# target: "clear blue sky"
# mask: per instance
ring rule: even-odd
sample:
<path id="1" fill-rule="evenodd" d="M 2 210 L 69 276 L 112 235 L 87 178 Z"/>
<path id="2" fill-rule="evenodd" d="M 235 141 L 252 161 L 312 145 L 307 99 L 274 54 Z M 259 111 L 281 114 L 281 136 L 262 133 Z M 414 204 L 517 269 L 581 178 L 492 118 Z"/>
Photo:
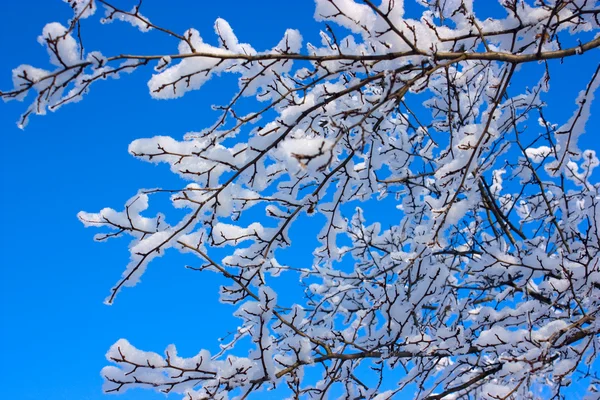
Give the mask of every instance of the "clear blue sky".
<path id="1" fill-rule="evenodd" d="M 165 164 L 157 166 L 138 161 L 127 153 L 128 144 L 134 139 L 159 134 L 181 137 L 184 133 L 206 127 L 212 115 L 208 107 L 215 101 L 228 101 L 234 92 L 222 92 L 223 81 L 213 81 L 202 90 L 175 102 L 160 102 L 149 98 L 146 82 L 153 71 L 149 68 L 139 74 L 126 75 L 119 81 L 101 82 L 85 100 L 44 117 L 34 117 L 25 131 L 19 131 L 15 123 L 26 105 L 16 102 L 0 104 L 0 206 L 3 212 L 0 246 L 0 343 L 3 360 L 0 367 L 0 398 L 20 400 L 102 399 L 100 369 L 107 364 L 103 355 L 116 340 L 124 336 L 139 348 L 161 352 L 169 343 L 176 343 L 182 355 L 192 356 L 202 347 L 218 351 L 218 339 L 236 326 L 229 307 L 218 303 L 218 283 L 212 274 L 200 274 L 183 268 L 185 262 L 173 252 L 153 263 L 137 287 L 124 290 L 112 307 L 102 304 L 109 290 L 120 276 L 129 256 L 126 239 L 97 244 L 91 239 L 97 231 L 84 228 L 75 215 L 81 210 L 95 212 L 104 207 L 122 209 L 124 202 L 142 187 L 172 186 L 178 183 Z M 213 31 L 214 20 L 218 17 L 228 19 L 241 39 L 261 50 L 278 43 L 286 28 L 312 28 L 312 38 L 319 34 L 312 19 L 313 7 L 311 1 L 293 9 L 294 20 L 280 17 L 291 13 L 276 0 L 256 2 L 233 1 L 213 2 L 177 0 L 167 9 L 155 1 L 146 1 L 144 14 L 181 32 L 190 27 L 198 28 L 206 40 L 216 43 Z M 46 22 L 57 21 L 66 22 L 71 14 L 70 8 L 60 0 L 34 0 L 25 2 L 1 2 L 0 7 L 0 87 L 5 90 L 12 87 L 10 70 L 23 62 L 47 68 L 48 56 L 36 40 Z M 143 34 L 126 24 L 100 25 L 95 17 L 84 22 L 83 37 L 88 49 L 101 48 L 105 55 L 129 49 L 149 53 L 176 51 L 177 43 L 160 35 Z M 121 400 L 165 398 L 150 391 L 134 391 L 122 396 Z"/>
<path id="2" fill-rule="evenodd" d="M 139 348 L 161 352 L 168 344 L 176 342 L 183 356 L 193 356 L 200 348 L 219 349 L 216 339 L 236 327 L 231 308 L 218 303 L 216 277 L 183 269 L 183 265 L 194 261 L 172 253 L 153 262 L 137 287 L 124 289 L 113 306 L 103 305 L 103 300 L 120 275 L 129 257 L 125 239 L 98 244 L 91 240 L 96 231 L 84 228 L 75 215 L 82 210 L 94 212 L 108 206 L 120 210 L 126 200 L 143 187 L 171 186 L 178 183 L 165 165 L 156 166 L 138 161 L 127 153 L 127 145 L 136 138 L 170 134 L 178 139 L 186 132 L 203 128 L 212 122 L 209 105 L 227 100 L 233 95 L 231 81 L 213 80 L 202 89 L 175 101 L 155 101 L 148 96 L 146 82 L 152 72 L 150 68 L 114 81 L 98 83 L 81 103 L 70 105 L 45 117 L 34 117 L 25 131 L 18 130 L 15 123 L 26 105 L 16 102 L 0 104 L 0 225 L 0 343 L 3 361 L 0 365 L 0 398 L 22 400 L 102 399 L 100 369 L 106 365 L 104 354 L 117 339 L 125 337 Z M 256 49 L 267 49 L 278 42 L 286 28 L 299 28 L 307 41 L 318 41 L 318 25 L 312 19 L 313 1 L 243 0 L 204 1 L 180 0 L 165 2 L 147 0 L 142 13 L 180 33 L 191 26 L 197 28 L 206 40 L 215 43 L 212 25 L 217 16 L 229 21 L 241 41 L 251 43 Z M 0 89 L 12 87 L 10 70 L 22 63 L 47 68 L 47 54 L 36 40 L 46 22 L 67 22 L 72 10 L 60 0 L 1 1 L 0 5 Z M 158 34 L 143 34 L 126 24 L 99 25 L 96 17 L 83 23 L 83 38 L 88 50 L 100 49 L 106 55 L 134 49 L 138 53 L 174 52 L 177 43 Z M 574 100 L 597 64 L 590 62 L 581 68 L 575 59 L 564 62 L 568 75 L 554 74 L 551 101 L 559 100 L 545 115 L 560 124 L 575 110 Z M 162 395 L 140 390 L 129 392 L 118 399 L 165 399 Z M 589 132 L 582 142 L 597 150 L 597 132 Z M 294 258 L 310 262 L 309 250 L 291 252 Z M 587 126 L 600 126 L 600 119 L 595 115 Z M 591 60 L 600 60 L 596 53 Z"/>

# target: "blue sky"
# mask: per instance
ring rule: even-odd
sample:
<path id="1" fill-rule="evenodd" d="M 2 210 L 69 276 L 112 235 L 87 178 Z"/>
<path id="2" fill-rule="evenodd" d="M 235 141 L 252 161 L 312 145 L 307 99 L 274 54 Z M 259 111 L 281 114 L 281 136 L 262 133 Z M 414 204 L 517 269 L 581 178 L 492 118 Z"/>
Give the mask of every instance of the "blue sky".
<path id="1" fill-rule="evenodd" d="M 217 277 L 186 270 L 182 266 L 195 261 L 172 253 L 153 262 L 137 287 L 124 290 L 112 307 L 102 303 L 128 261 L 126 240 L 93 243 L 94 230 L 84 228 L 75 215 L 82 210 L 94 212 L 104 207 L 119 209 L 140 187 L 165 187 L 179 183 L 165 165 L 152 165 L 138 161 L 127 153 L 128 144 L 136 138 L 170 134 L 178 139 L 186 132 L 203 128 L 212 122 L 210 104 L 226 102 L 234 92 L 232 82 L 218 79 L 176 101 L 153 101 L 146 91 L 150 68 L 114 81 L 100 82 L 83 101 L 44 117 L 33 117 L 25 132 L 16 128 L 16 122 L 25 105 L 14 101 L 0 106 L 0 206 L 3 213 L 0 243 L 0 339 L 3 361 L 0 366 L 0 398 L 25 400 L 102 399 L 100 369 L 106 365 L 104 354 L 117 339 L 125 337 L 139 348 L 161 352 L 169 343 L 177 343 L 181 355 L 190 356 L 202 348 L 217 351 L 217 339 L 236 327 L 231 308 L 217 302 Z M 166 8 L 158 1 L 147 1 L 142 13 L 180 33 L 191 26 L 197 28 L 206 40 L 215 43 L 212 25 L 218 16 L 229 21 L 241 41 L 250 43 L 259 50 L 277 44 L 286 28 L 299 28 L 307 41 L 317 42 L 319 25 L 312 20 L 313 1 L 255 1 L 225 0 L 218 2 L 175 0 Z M 60 0 L 1 1 L 0 6 L 0 89 L 11 88 L 10 70 L 23 63 L 47 68 L 48 56 L 36 40 L 46 22 L 68 20 L 72 11 Z M 83 38 L 88 50 L 100 49 L 107 55 L 135 49 L 137 53 L 173 52 L 177 43 L 156 33 L 143 34 L 126 24 L 99 25 L 95 19 L 84 21 Z M 559 100 L 545 115 L 560 124 L 575 110 L 574 97 L 585 85 L 600 58 L 597 51 L 583 68 L 573 59 L 565 61 L 563 80 L 558 72 L 553 76 L 551 101 Z M 118 399 L 164 399 L 163 395 L 132 390 Z M 310 250 L 290 252 L 289 257 L 310 264 Z M 598 148 L 594 132 L 583 138 L 584 147 Z M 299 241 L 308 240 L 302 226 L 298 230 Z M 588 126 L 600 126 L 599 117 L 594 116 Z"/>
<path id="2" fill-rule="evenodd" d="M 212 81 L 200 92 L 194 92 L 177 102 L 153 101 L 148 94 L 146 82 L 153 70 L 149 68 L 140 74 L 126 75 L 119 81 L 101 82 L 85 100 L 44 117 L 34 117 L 25 131 L 20 131 L 15 124 L 25 105 L 17 102 L 0 104 L 0 191 L 0 206 L 4 212 L 0 242 L 1 343 L 4 361 L 0 367 L 0 399 L 88 400 L 106 398 L 101 391 L 100 369 L 107 364 L 104 355 L 115 341 L 124 336 L 139 348 L 162 352 L 169 343 L 176 343 L 182 355 L 191 356 L 203 347 L 218 351 L 217 339 L 236 327 L 231 308 L 218 303 L 218 283 L 212 274 L 199 274 L 182 267 L 195 259 L 178 259 L 175 252 L 153 263 L 137 287 L 123 291 L 113 306 L 104 306 L 103 301 L 120 275 L 129 257 L 126 239 L 97 244 L 91 239 L 97 231 L 84 228 L 75 215 L 82 210 L 94 212 L 106 206 L 118 209 L 142 187 L 170 186 L 178 181 L 165 165 L 156 166 L 135 160 L 127 151 L 128 144 L 136 138 L 160 134 L 180 137 L 186 132 L 203 128 L 213 115 L 209 107 L 215 101 L 227 101 L 233 92 L 222 93 L 223 81 Z M 312 37 L 319 35 L 312 18 L 312 2 L 294 9 L 294 20 L 284 20 L 280 15 L 289 15 L 279 1 L 261 1 L 261 7 L 242 1 L 212 2 L 179 1 L 171 8 L 162 8 L 156 1 L 148 3 L 144 13 L 180 32 L 192 26 L 200 30 L 207 40 L 214 40 L 213 23 L 218 16 L 227 19 L 241 38 L 260 49 L 275 45 L 288 27 L 312 28 Z M 69 7 L 60 0 L 35 0 L 27 2 L 1 2 L 0 7 L 0 52 L 10 57 L 2 57 L 0 83 L 2 90 L 12 87 L 10 70 L 23 62 L 43 67 L 48 65 L 47 53 L 36 41 L 45 23 L 55 21 L 66 22 L 72 13 Z M 133 48 L 140 52 L 176 51 L 177 43 L 158 35 L 142 34 L 127 24 L 100 25 L 95 17 L 82 26 L 87 49 L 101 48 L 106 55 Z M 149 391 L 134 391 L 118 397 L 122 400 L 165 397 Z"/>

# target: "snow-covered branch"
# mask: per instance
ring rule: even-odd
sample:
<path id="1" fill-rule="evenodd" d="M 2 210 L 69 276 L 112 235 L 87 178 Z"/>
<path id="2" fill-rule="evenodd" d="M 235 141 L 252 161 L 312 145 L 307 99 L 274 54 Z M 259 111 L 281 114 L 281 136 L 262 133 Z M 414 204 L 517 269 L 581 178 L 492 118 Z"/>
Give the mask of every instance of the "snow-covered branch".
<path id="1" fill-rule="evenodd" d="M 531 2 L 520 0 L 501 1 L 505 15 L 480 20 L 470 0 L 419 0 L 422 10 L 419 20 L 405 17 L 403 0 L 316 0 L 316 19 L 327 22 L 320 44 L 303 44 L 300 32 L 291 29 L 270 49 L 262 52 L 238 40 L 229 24 L 221 18 L 215 22 L 216 44 L 208 44 L 194 28 L 181 33 L 154 24 L 143 12 L 142 1 L 125 10 L 105 0 L 69 1 L 75 13 L 68 25 L 47 24 L 40 39 L 49 51 L 51 70 L 22 65 L 13 70 L 14 89 L 0 93 L 4 100 L 33 98 L 21 121 L 82 98 L 96 82 L 154 65 L 155 69 L 148 82 L 151 97 L 173 100 L 228 72 L 237 75 L 238 90 L 227 104 L 214 107 L 220 113 L 214 122 L 180 140 L 164 136 L 135 140 L 128 151 L 140 160 L 166 164 L 189 184 L 180 188 L 141 189 L 120 211 L 109 209 L 78 215 L 85 225 L 105 228 L 98 241 L 130 234 L 130 261 L 106 301 L 111 304 L 124 287 L 136 284 L 151 261 L 171 247 L 198 256 L 198 264 L 189 269 L 221 275 L 228 283 L 220 288 L 221 301 L 233 305 L 240 322 L 233 339 L 215 356 L 203 349 L 195 358 L 179 358 L 173 346 L 162 355 L 138 350 L 122 339 L 106 355 L 112 365 L 103 369 L 107 393 L 142 387 L 183 394 L 185 399 L 244 399 L 268 387 L 283 388 L 288 398 L 325 398 L 330 392 L 343 393 L 342 398 L 390 399 L 401 394 L 420 399 L 480 398 L 491 399 L 528 398 L 542 386 L 558 399 L 575 378 L 594 378 L 600 327 L 597 317 L 600 306 L 600 186 L 592 175 L 599 162 L 594 149 L 580 149 L 578 141 L 595 106 L 594 97 L 600 83 L 600 67 L 596 68 L 577 98 L 564 103 L 574 110 L 568 121 L 553 121 L 543 112 L 551 100 L 551 71 L 561 71 L 560 59 L 577 56 L 581 63 L 594 63 L 588 52 L 600 52 L 600 4 L 589 0 Z M 177 50 L 169 54 L 103 54 L 98 51 L 86 52 L 75 30 L 82 18 L 90 18 L 98 8 L 106 9 L 105 22 L 122 21 L 142 30 L 156 30 L 176 41 Z M 302 218 L 320 226 L 317 247 L 297 250 L 291 227 Z M 288 305 L 273 288 L 282 273 L 297 276 L 306 295 Z M 174 218 L 167 210 L 151 218 L 143 215 L 154 197 L 169 194 L 174 207 L 186 210 L 184 218 Z M 313 265 L 286 265 L 281 261 L 288 248 L 314 254 Z M 242 98 L 255 98 L 253 112 L 241 112 Z M 235 248 L 223 259 L 214 258 L 214 248 Z M 305 369 L 320 367 L 319 378 L 305 378 Z M 535 72 L 522 73 L 523 63 L 533 63 Z"/>

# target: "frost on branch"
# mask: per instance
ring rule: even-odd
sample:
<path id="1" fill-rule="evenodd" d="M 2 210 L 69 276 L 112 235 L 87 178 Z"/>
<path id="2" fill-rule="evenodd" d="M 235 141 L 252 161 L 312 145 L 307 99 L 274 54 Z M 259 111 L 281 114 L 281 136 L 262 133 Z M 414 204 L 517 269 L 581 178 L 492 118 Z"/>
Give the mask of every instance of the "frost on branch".
<path id="1" fill-rule="evenodd" d="M 177 393 L 188 399 L 261 398 L 260 390 L 274 389 L 284 398 L 363 398 L 370 399 L 531 398 L 541 393 L 560 398 L 571 384 L 587 385 L 592 399 L 598 384 L 597 357 L 600 283 L 600 187 L 592 173 L 599 163 L 595 149 L 581 149 L 580 135 L 595 128 L 586 124 L 595 108 L 600 72 L 593 57 L 600 47 L 598 2 L 582 0 L 536 2 L 502 1 L 496 18 L 479 19 L 472 0 L 414 1 L 422 14 L 416 19 L 407 17 L 404 1 L 316 0 L 315 19 L 324 22 L 320 43 L 302 43 L 301 33 L 290 29 L 272 49 L 263 51 L 241 42 L 224 19 L 215 21 L 216 41 L 191 28 L 181 34 L 154 24 L 140 12 L 141 3 L 126 11 L 100 0 L 109 20 L 122 20 L 144 30 L 157 30 L 175 40 L 171 54 L 103 56 L 99 51 L 85 52 L 72 30 L 80 18 L 91 16 L 94 2 L 71 2 L 76 14 L 68 27 L 49 23 L 41 36 L 50 53 L 51 71 L 23 65 L 13 71 L 15 89 L 1 94 L 5 100 L 36 96 L 23 118 L 82 98 L 93 82 L 151 66 L 148 87 L 153 98 L 176 99 L 227 73 L 234 73 L 239 87 L 227 104 L 214 106 L 218 117 L 180 140 L 165 136 L 137 139 L 128 151 L 140 160 L 165 164 L 188 184 L 180 188 L 141 189 L 120 211 L 109 209 L 78 215 L 87 226 L 105 228 L 98 240 L 129 234 L 131 259 L 107 300 L 111 304 L 123 287 L 136 284 L 152 259 L 171 247 L 199 257 L 190 270 L 221 275 L 228 282 L 218 289 L 221 301 L 232 305 L 241 324 L 219 353 L 180 358 L 172 346 L 162 355 L 138 350 L 122 339 L 106 355 L 111 365 L 103 370 L 106 392 L 119 392 L 136 386 Z M 553 79 L 571 79 L 559 60 L 572 57 L 592 71 L 574 104 L 551 90 Z M 316 228 L 316 247 L 300 249 L 292 227 L 303 219 Z M 144 215 L 154 197 L 167 195 L 183 219 L 170 214 Z M 303 286 L 305 297 L 292 300 L 276 292 L 280 278 Z M 558 107 L 573 107 L 573 116 L 564 121 L 549 117 L 547 104 L 559 100 Z M 313 254 L 313 265 L 298 265 L 289 249 Z M 242 98 L 255 99 L 251 112 Z M 216 247 L 229 254 L 217 258 Z"/>
<path id="2" fill-rule="evenodd" d="M 82 19 L 88 18 L 94 14 L 97 8 L 96 0 L 64 0 L 72 9 L 74 14 L 74 18 L 73 22 L 77 22 Z"/>

